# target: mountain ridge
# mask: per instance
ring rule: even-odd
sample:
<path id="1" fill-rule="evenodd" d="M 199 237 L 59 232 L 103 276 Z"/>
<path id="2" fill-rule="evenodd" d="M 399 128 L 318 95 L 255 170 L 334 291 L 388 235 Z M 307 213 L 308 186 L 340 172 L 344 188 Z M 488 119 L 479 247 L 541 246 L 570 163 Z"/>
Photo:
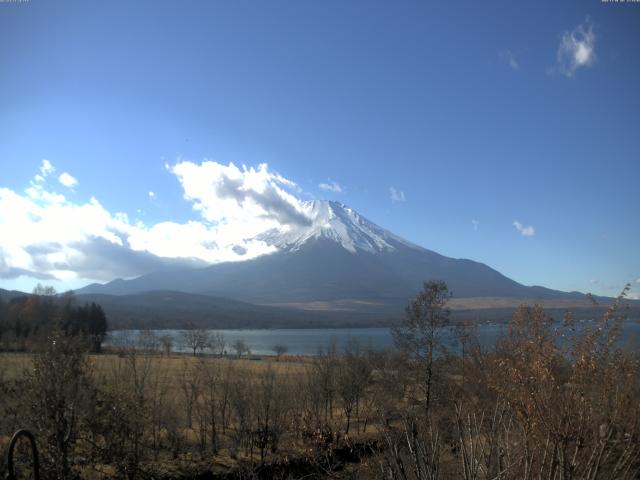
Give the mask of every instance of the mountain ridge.
<path id="1" fill-rule="evenodd" d="M 343 203 L 316 200 L 304 203 L 304 212 L 309 221 L 308 225 L 290 225 L 262 233 L 255 238 L 277 248 L 275 252 L 244 261 L 224 262 L 200 268 L 176 268 L 151 273 L 132 279 L 117 279 L 106 284 L 93 284 L 78 290 L 78 293 L 103 293 L 115 295 L 125 295 L 157 290 L 169 290 L 223 297 L 256 304 L 268 305 L 288 303 L 337 302 L 347 299 L 395 306 L 404 305 L 420 290 L 424 281 L 434 279 L 445 280 L 455 297 L 495 297 L 545 299 L 561 298 L 574 299 L 584 298 L 584 294 L 577 292 L 562 292 L 539 286 L 525 286 L 505 276 L 493 268 L 475 260 L 450 258 L 407 241 L 370 221 Z"/>

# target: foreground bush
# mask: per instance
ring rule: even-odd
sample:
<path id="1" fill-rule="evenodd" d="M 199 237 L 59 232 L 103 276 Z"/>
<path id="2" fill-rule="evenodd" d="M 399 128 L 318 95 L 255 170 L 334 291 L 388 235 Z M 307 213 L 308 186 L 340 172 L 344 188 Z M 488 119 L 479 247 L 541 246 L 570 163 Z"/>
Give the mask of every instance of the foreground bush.
<path id="1" fill-rule="evenodd" d="M 625 316 L 620 310 L 625 291 L 596 324 L 577 326 L 569 315 L 559 327 L 537 306 L 521 306 L 515 312 L 506 332 L 491 352 L 482 352 L 472 335 L 465 335 L 466 348 L 463 356 L 444 358 L 433 364 L 433 376 L 442 379 L 431 387 L 438 397 L 438 404 L 426 410 L 409 406 L 396 411 L 400 420 L 383 429 L 386 448 L 382 455 L 381 470 L 386 478 L 419 479 L 455 478 L 478 479 L 639 479 L 640 464 L 640 364 L 637 352 L 620 350 L 615 344 Z M 413 364 L 416 369 L 423 370 L 418 359 Z"/>

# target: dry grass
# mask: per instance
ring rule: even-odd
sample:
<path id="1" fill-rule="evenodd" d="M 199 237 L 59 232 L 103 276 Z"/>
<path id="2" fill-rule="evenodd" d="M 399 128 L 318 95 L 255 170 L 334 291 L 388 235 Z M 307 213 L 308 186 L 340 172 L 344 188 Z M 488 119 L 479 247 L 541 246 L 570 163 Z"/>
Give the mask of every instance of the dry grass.
<path id="1" fill-rule="evenodd" d="M 277 374 L 300 374 L 306 372 L 309 367 L 309 362 L 295 358 L 283 358 L 279 360 L 275 357 L 264 356 L 259 359 L 226 357 L 222 358 L 214 356 L 195 356 L 184 354 L 173 354 L 169 356 L 155 355 L 139 355 L 140 358 L 147 359 L 151 364 L 153 369 L 157 369 L 172 375 L 180 373 L 187 367 L 193 366 L 200 362 L 210 365 L 223 367 L 232 365 L 246 372 L 257 375 L 264 373 L 270 368 Z M 91 355 L 90 360 L 96 372 L 104 374 L 110 373 L 127 356 L 123 354 L 108 353 L 110 354 Z"/>
<path id="2" fill-rule="evenodd" d="M 292 356 L 284 356 L 279 360 L 274 356 L 263 356 L 259 359 L 226 357 L 222 358 L 211 356 L 199 356 L 195 357 L 191 355 L 173 354 L 169 356 L 155 355 L 140 355 L 140 358 L 144 358 L 150 361 L 152 369 L 167 372 L 170 376 L 174 376 L 183 371 L 185 367 L 193 366 L 198 362 L 204 362 L 208 364 L 216 364 L 222 367 L 232 365 L 245 372 L 259 376 L 270 368 L 277 374 L 299 375 L 307 372 L 310 367 L 310 359 Z M 0 357 L 0 379 L 9 380 L 17 379 L 26 369 L 32 368 L 32 355 L 28 353 L 13 353 L 1 352 Z M 122 354 L 110 353 L 89 355 L 90 360 L 95 372 L 98 376 L 112 373 L 117 366 L 126 357 Z"/>
<path id="3" fill-rule="evenodd" d="M 19 376 L 27 369 L 32 367 L 32 355 L 25 353 L 0 353 L 0 380 L 14 380 Z"/>

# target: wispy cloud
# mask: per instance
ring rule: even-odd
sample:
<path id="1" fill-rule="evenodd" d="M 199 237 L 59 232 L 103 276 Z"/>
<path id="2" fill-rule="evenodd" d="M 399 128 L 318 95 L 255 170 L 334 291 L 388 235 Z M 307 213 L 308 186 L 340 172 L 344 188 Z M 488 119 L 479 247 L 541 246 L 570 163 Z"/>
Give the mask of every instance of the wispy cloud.
<path id="1" fill-rule="evenodd" d="M 526 226 L 525 226 L 520 222 L 518 220 L 514 220 L 513 222 L 513 226 L 519 231 L 522 236 L 530 237 L 535 235 L 535 230 L 533 226 L 532 225 Z"/>
<path id="2" fill-rule="evenodd" d="M 152 200 L 154 200 L 156 197 L 156 193 L 153 191 L 149 191 L 148 193 L 148 197 Z"/>
<path id="3" fill-rule="evenodd" d="M 514 54 L 510 50 L 506 50 L 506 51 L 501 52 L 500 56 L 502 60 L 506 62 L 506 63 L 511 69 L 516 71 L 519 70 L 520 66 Z"/>
<path id="4" fill-rule="evenodd" d="M 79 182 L 73 176 L 66 172 L 63 172 L 58 178 L 59 182 L 64 186 L 70 188 L 74 187 Z"/>
<path id="5" fill-rule="evenodd" d="M 389 187 L 390 198 L 392 202 L 405 202 L 406 198 L 405 193 L 401 190 L 397 189 L 393 186 Z"/>
<path id="6" fill-rule="evenodd" d="M 42 177 L 46 177 L 47 176 L 55 171 L 55 169 L 49 160 L 43 159 L 41 165 L 40 169 L 40 173 Z"/>
<path id="7" fill-rule="evenodd" d="M 330 181 L 329 179 L 328 183 L 321 183 L 318 185 L 320 189 L 337 193 L 342 193 L 343 191 L 343 187 L 335 181 Z"/>
<path id="8" fill-rule="evenodd" d="M 572 32 L 566 31 L 563 33 L 556 57 L 557 63 L 556 70 L 563 75 L 570 78 L 574 77 L 576 71 L 580 68 L 592 66 L 596 60 L 596 55 L 595 51 L 596 43 L 596 38 L 593 26 L 588 17 L 584 23 L 580 24 Z"/>
<path id="9" fill-rule="evenodd" d="M 55 171 L 55 169 L 49 160 L 44 159 L 41 163 L 39 170 L 40 173 L 35 175 L 31 182 L 30 182 L 32 186 L 43 183 L 47 177 Z"/>
<path id="10" fill-rule="evenodd" d="M 28 187 L 25 190 L 27 197 L 35 201 L 41 201 L 53 204 L 60 204 L 66 200 L 63 195 L 48 191 L 44 187 L 44 185 L 50 175 L 55 172 L 55 168 L 49 160 L 43 159 L 39 171 L 40 173 L 36 174 L 30 182 Z"/>
<path id="11" fill-rule="evenodd" d="M 471 222 L 473 226 L 474 231 L 478 231 L 479 225 L 480 224 L 479 220 L 473 219 Z"/>

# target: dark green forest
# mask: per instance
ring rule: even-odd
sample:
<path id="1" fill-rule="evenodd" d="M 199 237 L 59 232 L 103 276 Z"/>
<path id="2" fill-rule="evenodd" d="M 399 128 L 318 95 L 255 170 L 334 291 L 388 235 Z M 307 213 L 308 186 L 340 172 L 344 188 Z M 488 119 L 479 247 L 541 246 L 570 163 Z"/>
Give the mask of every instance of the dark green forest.
<path id="1" fill-rule="evenodd" d="M 86 342 L 88 349 L 93 352 L 99 352 L 108 330 L 107 318 L 103 309 L 100 305 L 94 302 L 79 304 L 71 292 L 59 296 L 53 288 L 37 286 L 32 295 L 18 296 L 4 302 L 0 297 L 0 349 L 7 351 L 27 351 L 32 349 L 50 335 L 54 330 L 58 330 L 66 336 L 79 338 Z"/>

